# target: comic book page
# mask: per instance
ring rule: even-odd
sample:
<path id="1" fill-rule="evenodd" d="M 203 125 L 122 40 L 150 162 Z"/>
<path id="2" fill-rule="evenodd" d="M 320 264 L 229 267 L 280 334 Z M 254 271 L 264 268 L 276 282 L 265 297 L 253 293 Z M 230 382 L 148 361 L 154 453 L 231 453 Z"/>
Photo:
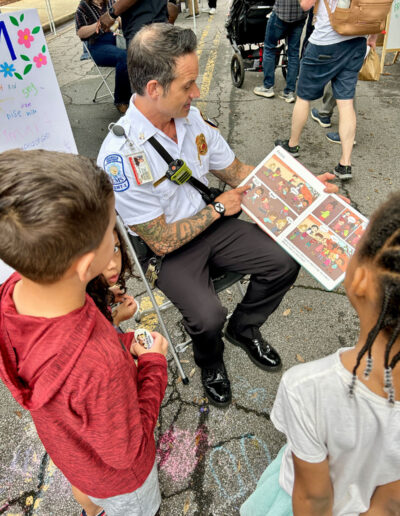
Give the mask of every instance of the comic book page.
<path id="1" fill-rule="evenodd" d="M 343 279 L 347 265 L 352 254 L 368 223 L 366 218 L 336 195 L 325 193 L 323 184 L 309 171 L 281 147 L 276 147 L 240 185 L 249 185 L 249 190 L 243 195 L 242 208 L 262 229 L 282 246 L 288 253 L 326 288 L 332 291 Z"/>

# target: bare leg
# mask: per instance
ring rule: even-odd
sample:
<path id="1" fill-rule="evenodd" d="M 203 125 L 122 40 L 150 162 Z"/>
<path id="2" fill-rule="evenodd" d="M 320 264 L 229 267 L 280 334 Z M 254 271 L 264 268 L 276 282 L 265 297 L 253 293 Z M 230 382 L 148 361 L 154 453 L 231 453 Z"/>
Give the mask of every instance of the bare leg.
<path id="1" fill-rule="evenodd" d="M 95 516 L 101 512 L 102 508 L 92 502 L 88 496 L 75 487 L 71 485 L 72 492 L 76 500 L 82 507 L 85 511 L 88 516 Z"/>
<path id="2" fill-rule="evenodd" d="M 307 121 L 309 112 L 310 102 L 299 97 L 297 97 L 292 116 L 291 133 L 289 141 L 289 146 L 298 146 L 299 142 L 302 131 Z"/>
<path id="3" fill-rule="evenodd" d="M 342 154 L 339 163 L 344 166 L 351 165 L 351 157 L 356 131 L 356 116 L 354 108 L 353 99 L 347 100 L 337 100 L 337 103 L 339 115 L 339 132 L 342 148 Z"/>

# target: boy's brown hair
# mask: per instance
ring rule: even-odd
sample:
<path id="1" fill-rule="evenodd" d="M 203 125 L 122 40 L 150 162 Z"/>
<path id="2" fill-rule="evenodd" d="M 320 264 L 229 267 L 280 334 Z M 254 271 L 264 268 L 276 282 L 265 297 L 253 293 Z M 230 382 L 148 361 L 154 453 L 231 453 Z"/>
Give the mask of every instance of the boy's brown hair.
<path id="1" fill-rule="evenodd" d="M 98 247 L 102 240 L 109 222 L 110 212 L 110 202 L 113 197 L 112 186 L 105 172 L 98 168 L 93 161 L 83 156 L 40 150 L 25 151 L 13 150 L 0 153 L 0 258 L 24 276 L 38 283 L 51 283 L 61 278 L 74 259 Z"/>

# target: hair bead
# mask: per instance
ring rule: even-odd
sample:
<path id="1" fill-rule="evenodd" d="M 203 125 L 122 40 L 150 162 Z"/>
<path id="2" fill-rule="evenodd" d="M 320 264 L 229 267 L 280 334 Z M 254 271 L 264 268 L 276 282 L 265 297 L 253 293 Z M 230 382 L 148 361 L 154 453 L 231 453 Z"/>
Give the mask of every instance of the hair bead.
<path id="1" fill-rule="evenodd" d="M 355 373 L 353 373 L 351 383 L 349 384 L 349 388 L 348 395 L 350 398 L 354 398 L 354 394 L 357 377 Z"/>
<path id="2" fill-rule="evenodd" d="M 367 359 L 366 363 L 366 367 L 364 371 L 364 378 L 368 380 L 372 370 L 373 364 L 373 360 L 372 356 L 368 356 Z"/>

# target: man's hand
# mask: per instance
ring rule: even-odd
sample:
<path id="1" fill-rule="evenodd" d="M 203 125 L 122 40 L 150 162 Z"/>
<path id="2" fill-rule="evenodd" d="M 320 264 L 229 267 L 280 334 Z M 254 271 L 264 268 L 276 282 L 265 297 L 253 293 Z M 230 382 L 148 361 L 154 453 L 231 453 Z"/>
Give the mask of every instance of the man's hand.
<path id="1" fill-rule="evenodd" d="M 378 34 L 372 34 L 371 36 L 370 34 L 367 40 L 367 45 L 372 48 L 375 49 L 376 49 L 376 43 L 378 36 Z"/>
<path id="2" fill-rule="evenodd" d="M 342 198 L 345 202 L 350 203 L 349 199 L 341 195 L 339 195 L 338 193 L 339 190 L 337 185 L 328 182 L 335 179 L 335 175 L 331 173 L 327 172 L 323 174 L 322 174 L 316 177 L 324 184 L 325 188 L 324 191 L 328 193 L 330 193 L 337 194 Z"/>
<path id="3" fill-rule="evenodd" d="M 224 205 L 225 209 L 225 215 L 228 216 L 233 215 L 239 212 L 241 208 L 242 196 L 245 191 L 249 189 L 249 186 L 243 186 L 228 191 L 223 193 L 216 198 L 214 202 L 220 202 Z"/>
<path id="4" fill-rule="evenodd" d="M 157 332 L 151 332 L 154 341 L 152 346 L 150 349 L 146 349 L 134 340 L 132 342 L 130 349 L 131 354 L 138 357 L 143 354 L 150 353 L 159 353 L 165 356 L 167 355 L 168 346 L 168 342 L 162 335 Z"/>
<path id="5" fill-rule="evenodd" d="M 115 22 L 115 21 L 110 15 L 107 10 L 99 19 L 100 24 L 100 28 L 105 32 L 108 32 L 110 28 Z"/>

